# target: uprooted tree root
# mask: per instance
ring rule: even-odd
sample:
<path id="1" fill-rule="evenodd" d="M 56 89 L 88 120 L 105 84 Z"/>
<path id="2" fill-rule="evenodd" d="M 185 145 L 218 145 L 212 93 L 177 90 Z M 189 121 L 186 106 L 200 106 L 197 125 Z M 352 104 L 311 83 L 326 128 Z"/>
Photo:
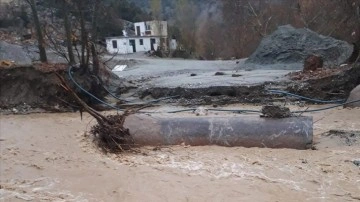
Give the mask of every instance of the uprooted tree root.
<path id="1" fill-rule="evenodd" d="M 97 124 L 92 127 L 90 133 L 94 135 L 94 140 L 96 144 L 100 147 L 102 151 L 107 152 L 111 152 L 115 153 L 124 151 L 129 150 L 134 146 L 134 141 L 130 133 L 129 129 L 124 127 L 124 123 L 127 116 L 134 113 L 139 110 L 130 109 L 126 110 L 123 114 L 104 116 L 86 104 L 69 86 L 65 80 L 61 75 L 57 74 L 57 75 L 61 82 L 64 89 L 72 95 L 75 100 L 79 103 L 82 108 L 79 112 L 86 111 L 97 120 Z"/>
<path id="2" fill-rule="evenodd" d="M 95 139 L 95 143 L 105 152 L 109 152 L 116 153 L 125 151 L 131 149 L 134 145 L 134 141 L 130 133 L 129 129 L 125 128 L 123 125 L 127 115 L 125 113 L 120 115 L 110 115 L 106 117 L 107 121 L 102 123 L 98 123 L 91 128 L 90 133 L 94 135 Z"/>

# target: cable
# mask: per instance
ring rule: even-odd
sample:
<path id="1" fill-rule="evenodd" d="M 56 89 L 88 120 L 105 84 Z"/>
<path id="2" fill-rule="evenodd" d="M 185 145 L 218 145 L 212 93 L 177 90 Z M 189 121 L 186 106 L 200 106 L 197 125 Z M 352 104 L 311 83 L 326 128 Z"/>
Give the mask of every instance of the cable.
<path id="1" fill-rule="evenodd" d="M 223 112 L 227 112 L 242 113 L 261 113 L 261 111 L 257 110 L 250 110 L 234 109 L 207 109 L 210 111 Z"/>
<path id="2" fill-rule="evenodd" d="M 344 100 L 336 100 L 328 101 L 316 99 L 310 98 L 303 96 L 290 93 L 286 91 L 276 90 L 268 90 L 269 92 L 277 94 L 283 94 L 294 97 L 300 98 L 306 100 L 315 102 L 320 103 L 342 103 L 346 101 Z"/>
<path id="3" fill-rule="evenodd" d="M 165 97 L 157 99 L 151 100 L 146 102 L 140 103 L 131 103 L 131 101 L 128 101 L 124 99 L 117 97 L 115 94 L 108 90 L 100 79 L 99 77 L 95 76 L 94 76 L 102 86 L 106 92 L 112 96 L 114 98 L 120 101 L 126 102 L 131 104 L 142 105 L 148 104 L 161 101 L 164 100 L 180 97 L 179 95 Z"/>
<path id="4" fill-rule="evenodd" d="M 261 113 L 261 111 L 255 110 L 250 110 L 234 109 L 220 109 L 211 108 L 207 109 L 209 111 L 222 112 L 226 112 L 243 113 Z M 193 111 L 197 110 L 197 108 L 189 108 L 191 109 L 186 109 L 173 111 L 169 111 L 166 113 L 178 113 L 182 112 Z"/>
<path id="5" fill-rule="evenodd" d="M 114 98 L 120 101 L 126 102 L 130 102 L 126 100 L 118 97 L 107 89 L 102 83 L 102 86 L 106 92 Z"/>
<path id="6" fill-rule="evenodd" d="M 73 67 L 71 65 L 68 69 L 68 74 L 71 81 L 81 90 L 85 93 L 99 102 L 111 108 L 115 109 L 119 111 L 124 111 L 124 110 L 110 104 L 98 98 L 80 86 L 74 79 L 71 72 Z M 360 102 L 360 100 L 354 100 L 356 101 L 352 101 L 343 103 L 328 107 L 318 109 L 301 111 L 294 111 L 291 113 L 302 113 L 315 112 L 322 111 L 342 106 L 349 104 Z M 283 91 L 273 90 L 269 90 L 270 92 L 286 94 L 296 97 L 313 101 L 317 102 L 328 103 L 340 102 L 340 100 L 330 101 L 326 101 L 309 98 L 306 97 L 293 94 Z M 245 113 L 261 113 L 261 111 L 256 110 L 252 110 L 230 109 L 218 109 L 210 108 L 212 109 L 208 109 L 208 111 L 228 112 Z M 172 111 L 168 111 L 164 113 L 177 113 L 190 111 L 194 111 L 198 108 L 192 108 L 188 109 L 178 110 Z M 154 102 L 161 101 L 161 100 L 173 98 L 179 96 L 173 96 L 169 97 L 162 98 L 158 99 L 143 103 L 148 104 Z M 162 113 L 160 112 L 140 112 L 143 113 Z"/>
<path id="7" fill-rule="evenodd" d="M 76 82 L 72 76 L 72 73 L 71 73 L 73 66 L 70 66 L 68 69 L 68 73 L 69 77 L 74 84 L 81 90 L 88 95 L 101 103 L 111 108 L 115 109 L 119 111 L 124 111 L 124 110 L 110 104 L 98 98 L 89 92 L 84 89 L 81 85 Z M 136 103 L 138 104 L 142 104 L 144 105 L 152 103 L 157 102 L 168 99 L 179 97 L 178 95 L 174 96 L 171 96 L 158 99 L 154 100 L 151 100 L 147 102 L 141 103 Z M 103 86 L 104 89 L 115 98 L 122 100 L 111 93 Z M 99 78 L 95 77 L 96 78 L 99 80 Z"/>
<path id="8" fill-rule="evenodd" d="M 89 92 L 87 91 L 83 88 L 76 82 L 72 76 L 72 73 L 71 73 L 73 66 L 70 66 L 68 69 L 68 74 L 71 81 L 81 90 L 85 93 L 99 102 L 111 108 L 115 109 L 119 111 L 124 111 L 123 109 L 117 108 L 117 107 L 103 101 L 95 96 Z"/>
<path id="9" fill-rule="evenodd" d="M 165 112 L 168 113 L 178 113 L 183 112 L 194 111 L 197 109 L 195 108 L 191 108 L 189 109 L 185 109 L 172 111 Z"/>
<path id="10" fill-rule="evenodd" d="M 322 111 L 330 109 L 335 108 L 346 105 L 346 104 L 350 104 L 360 102 L 360 100 L 354 100 L 356 101 L 352 101 L 336 105 L 328 107 L 317 109 L 311 110 L 297 111 L 291 112 L 294 113 L 300 113 L 315 112 Z"/>

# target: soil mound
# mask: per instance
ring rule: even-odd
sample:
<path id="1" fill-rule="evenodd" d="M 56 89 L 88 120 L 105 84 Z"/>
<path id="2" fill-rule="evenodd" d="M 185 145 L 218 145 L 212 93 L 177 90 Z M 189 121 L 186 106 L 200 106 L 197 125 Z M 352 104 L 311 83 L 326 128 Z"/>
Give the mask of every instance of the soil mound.
<path id="1" fill-rule="evenodd" d="M 64 89 L 59 84 L 58 78 L 56 77 L 55 72 L 62 74 L 64 74 L 64 69 L 55 71 L 51 71 L 47 72 L 37 69 L 33 66 L 29 66 L 23 67 L 4 68 L 0 69 L 0 77 L 1 81 L 0 92 L 0 109 L 12 109 L 13 113 L 20 112 L 27 110 L 39 108 L 47 110 L 56 111 L 69 110 L 69 106 L 67 96 Z M 23 109 L 25 105 L 27 109 Z"/>
<path id="2" fill-rule="evenodd" d="M 293 93 L 304 96 L 319 99 L 326 100 L 347 99 L 352 89 L 353 89 L 360 84 L 360 64 L 356 64 L 351 66 L 341 68 L 333 69 L 320 69 L 313 72 L 297 72 L 289 74 L 289 76 L 294 82 L 289 83 L 286 90 Z"/>
<path id="3" fill-rule="evenodd" d="M 263 39 L 257 49 L 248 59 L 245 64 L 250 67 L 256 67 L 268 65 L 272 68 L 302 69 L 304 60 L 310 55 L 317 55 L 324 59 L 324 66 L 331 67 L 339 65 L 347 60 L 351 56 L 353 49 L 351 45 L 344 41 L 337 40 L 333 38 L 320 35 L 308 29 L 297 29 L 288 24 L 284 26 L 281 26 L 273 33 Z"/>
<path id="4" fill-rule="evenodd" d="M 30 66 L 19 66 L 7 68 L 0 68 L 0 78 L 1 82 L 0 89 L 0 111 L 6 112 L 10 111 L 14 113 L 23 113 L 40 110 L 55 112 L 71 111 L 79 109 L 78 105 L 60 82 L 55 73 L 59 74 L 68 79 L 67 64 L 35 64 Z M 106 87 L 120 85 L 121 82 L 110 75 L 106 75 L 107 71 L 102 73 L 99 77 L 103 82 L 100 82 L 87 72 L 79 71 L 74 70 L 73 76 L 77 83 L 78 83 L 86 90 L 90 92 L 100 99 L 104 99 L 107 93 L 104 89 L 104 85 Z M 96 107 L 99 103 L 88 96 L 67 79 L 69 84 L 84 101 L 90 105 Z"/>

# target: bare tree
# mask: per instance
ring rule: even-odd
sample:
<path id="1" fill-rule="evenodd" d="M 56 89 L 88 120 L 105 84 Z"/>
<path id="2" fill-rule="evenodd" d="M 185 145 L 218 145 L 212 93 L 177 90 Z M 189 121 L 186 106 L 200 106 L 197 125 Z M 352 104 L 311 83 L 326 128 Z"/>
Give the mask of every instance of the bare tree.
<path id="1" fill-rule="evenodd" d="M 31 8 L 33 18 L 36 31 L 37 34 L 38 46 L 40 57 L 40 61 L 43 62 L 47 62 L 47 57 L 45 47 L 45 42 L 39 19 L 38 14 L 37 8 L 35 0 L 25 0 Z"/>
<path id="2" fill-rule="evenodd" d="M 71 27 L 71 23 L 69 19 L 70 12 L 69 11 L 70 7 L 68 2 L 65 0 L 63 0 L 62 4 L 63 4 L 62 6 L 64 13 L 63 15 L 65 32 L 66 37 L 67 53 L 68 51 L 69 63 L 71 64 L 75 64 L 75 58 L 72 45 L 72 40 Z"/>

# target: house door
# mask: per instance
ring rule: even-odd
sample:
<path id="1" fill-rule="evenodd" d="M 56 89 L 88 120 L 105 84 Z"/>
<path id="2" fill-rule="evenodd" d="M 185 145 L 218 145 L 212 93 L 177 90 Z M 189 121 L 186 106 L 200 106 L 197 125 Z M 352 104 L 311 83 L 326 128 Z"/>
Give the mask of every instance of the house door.
<path id="1" fill-rule="evenodd" d="M 136 26 L 137 37 L 138 36 L 140 36 L 141 35 L 140 30 L 140 26 Z"/>
<path id="2" fill-rule="evenodd" d="M 156 42 L 157 41 L 153 38 L 150 39 L 151 50 L 155 51 L 154 46 L 154 45 Z"/>
<path id="3" fill-rule="evenodd" d="M 129 44 L 132 46 L 134 54 L 136 51 L 136 47 L 135 40 L 131 39 L 133 40 L 129 40 Z"/>

